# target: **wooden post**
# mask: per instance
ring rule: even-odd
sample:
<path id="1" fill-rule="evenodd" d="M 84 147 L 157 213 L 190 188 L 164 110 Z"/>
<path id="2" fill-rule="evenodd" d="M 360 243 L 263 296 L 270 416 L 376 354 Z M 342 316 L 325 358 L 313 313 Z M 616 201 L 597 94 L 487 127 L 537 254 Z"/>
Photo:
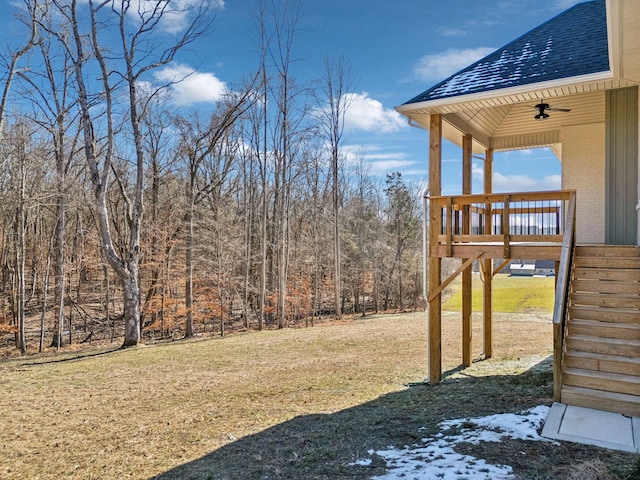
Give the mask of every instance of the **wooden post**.
<path id="1" fill-rule="evenodd" d="M 441 294 L 429 301 L 429 380 L 431 384 L 439 383 L 442 378 L 442 355 L 441 332 Z M 441 168 L 442 146 L 442 118 L 440 114 L 431 114 L 430 120 L 429 183 L 431 196 L 441 196 Z M 430 250 L 429 254 L 428 267 L 429 292 L 436 291 L 441 284 L 441 260 L 438 255 L 437 249 L 438 245 L 438 238 L 441 228 L 441 209 L 430 208 L 429 241 Z"/>
<path id="2" fill-rule="evenodd" d="M 470 265 L 462 271 L 462 364 L 465 368 L 471 366 L 472 360 L 472 267 Z M 462 145 L 463 151 L 462 184 L 462 191 L 463 195 L 470 195 L 472 192 L 472 135 L 467 134 L 463 136 Z M 462 212 L 462 234 L 466 235 L 470 234 L 470 205 L 464 205 Z M 467 259 L 463 257 L 462 262 L 464 263 Z"/>
<path id="3" fill-rule="evenodd" d="M 492 357 L 492 290 L 493 268 L 493 260 L 487 257 L 484 261 L 485 278 L 483 296 L 483 330 L 484 336 L 483 341 L 484 359 Z M 493 150 L 486 150 L 485 154 L 484 173 L 484 194 L 492 194 L 493 155 Z M 493 225 L 492 218 L 492 205 L 488 203 L 485 207 L 485 233 L 492 234 Z"/>

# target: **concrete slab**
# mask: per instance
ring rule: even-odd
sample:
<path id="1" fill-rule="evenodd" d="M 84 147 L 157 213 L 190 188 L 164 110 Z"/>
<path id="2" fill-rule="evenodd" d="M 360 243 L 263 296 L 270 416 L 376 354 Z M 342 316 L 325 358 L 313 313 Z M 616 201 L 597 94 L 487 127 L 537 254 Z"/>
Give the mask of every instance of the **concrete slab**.
<path id="1" fill-rule="evenodd" d="M 542 436 L 547 438 L 597 446 L 610 449 L 636 453 L 640 453 L 640 419 L 628 417 L 620 414 L 581 407 L 571 406 L 559 403 L 554 403 L 549 413 L 542 432 Z"/>

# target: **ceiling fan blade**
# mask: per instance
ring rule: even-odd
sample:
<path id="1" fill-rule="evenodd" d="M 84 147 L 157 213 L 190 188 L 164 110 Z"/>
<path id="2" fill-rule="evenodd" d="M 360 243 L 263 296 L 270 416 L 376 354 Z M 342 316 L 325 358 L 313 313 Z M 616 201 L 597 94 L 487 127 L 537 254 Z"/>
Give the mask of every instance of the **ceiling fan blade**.
<path id="1" fill-rule="evenodd" d="M 570 112 L 571 110 L 572 109 L 561 108 L 547 107 L 546 110 L 553 111 L 566 112 Z"/>

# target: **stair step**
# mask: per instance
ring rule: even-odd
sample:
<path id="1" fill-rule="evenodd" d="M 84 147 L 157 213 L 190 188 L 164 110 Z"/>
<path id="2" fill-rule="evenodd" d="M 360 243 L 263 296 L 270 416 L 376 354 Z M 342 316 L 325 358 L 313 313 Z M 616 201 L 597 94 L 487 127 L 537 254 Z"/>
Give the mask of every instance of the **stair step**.
<path id="1" fill-rule="evenodd" d="M 589 306 L 570 306 L 569 309 L 570 318 L 573 319 L 592 320 L 596 320 L 604 322 L 619 323 L 636 323 L 640 322 L 640 311 L 619 309 L 615 308 L 604 308 Z"/>
<path id="2" fill-rule="evenodd" d="M 631 281 L 588 279 L 577 278 L 572 281 L 571 287 L 572 292 L 581 292 L 602 293 L 628 295 L 638 295 L 640 292 L 640 282 Z"/>
<path id="3" fill-rule="evenodd" d="M 607 338 L 603 338 L 586 335 L 568 335 L 565 342 L 567 350 L 580 351 L 610 355 L 614 355 L 630 357 L 640 357 L 640 341 L 636 340 L 626 340 Z"/>
<path id="4" fill-rule="evenodd" d="M 625 394 L 629 395 L 640 396 L 640 377 L 638 376 L 588 370 L 576 368 L 565 368 L 563 372 L 563 385 L 572 386 Z"/>
<path id="5" fill-rule="evenodd" d="M 638 396 L 604 391 L 578 387 L 567 386 L 563 386 L 561 390 L 561 402 L 566 404 L 614 412 L 636 417 L 640 417 L 640 397 Z"/>
<path id="6" fill-rule="evenodd" d="M 576 319 L 571 318 L 567 325 L 569 335 L 573 335 L 592 336 L 604 338 L 611 338 L 625 340 L 640 340 L 640 324 L 632 323 L 616 323 L 604 321 Z"/>
<path id="7" fill-rule="evenodd" d="M 561 399 L 562 403 L 623 413 L 640 417 L 640 246 L 579 245 L 575 248 L 574 253 L 563 365 Z"/>
<path id="8" fill-rule="evenodd" d="M 632 256 L 640 257 L 640 247 L 633 245 L 578 245 L 575 249 L 575 255 L 578 256 L 621 256 L 634 257 Z"/>
<path id="9" fill-rule="evenodd" d="M 640 358 L 624 357 L 625 356 L 600 354 L 589 352 L 568 350 L 564 353 L 563 362 L 563 367 L 566 368 L 588 370 L 636 376 L 640 375 Z"/>
<path id="10" fill-rule="evenodd" d="M 603 294 L 579 292 L 572 292 L 570 296 L 571 305 L 579 305 L 594 306 L 606 308 L 613 308 L 635 310 L 640 309 L 640 295 L 623 295 Z"/>
<path id="11" fill-rule="evenodd" d="M 640 257 L 590 257 L 576 256 L 574 259 L 574 266 L 581 268 L 598 268 L 621 269 L 635 269 L 640 268 Z"/>
<path id="12" fill-rule="evenodd" d="M 573 279 L 590 279 L 633 282 L 640 281 L 640 270 L 628 269 L 598 268 L 582 268 L 573 266 Z"/>

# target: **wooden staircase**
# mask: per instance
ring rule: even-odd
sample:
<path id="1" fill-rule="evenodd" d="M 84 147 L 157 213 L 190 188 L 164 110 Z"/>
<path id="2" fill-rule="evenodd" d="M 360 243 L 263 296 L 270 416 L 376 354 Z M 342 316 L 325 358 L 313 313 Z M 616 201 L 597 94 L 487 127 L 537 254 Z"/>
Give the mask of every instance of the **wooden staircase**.
<path id="1" fill-rule="evenodd" d="M 640 247 L 630 246 L 575 246 L 566 322 L 565 343 L 562 366 L 561 403 L 617 412 L 632 416 L 640 417 Z"/>

